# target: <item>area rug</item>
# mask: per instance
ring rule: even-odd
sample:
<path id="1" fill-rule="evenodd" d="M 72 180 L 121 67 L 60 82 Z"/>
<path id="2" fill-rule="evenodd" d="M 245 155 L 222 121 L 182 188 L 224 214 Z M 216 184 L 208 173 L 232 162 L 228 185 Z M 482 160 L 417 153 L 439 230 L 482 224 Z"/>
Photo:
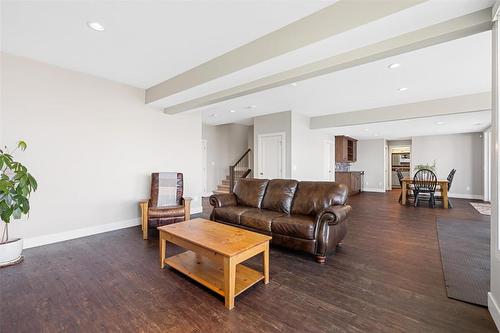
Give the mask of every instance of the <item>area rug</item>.
<path id="1" fill-rule="evenodd" d="M 484 203 L 470 202 L 471 205 L 480 213 L 484 215 L 487 215 L 491 216 L 491 204 L 489 203 Z"/>
<path id="2" fill-rule="evenodd" d="M 490 285 L 490 221 L 466 220 L 438 218 L 437 223 L 438 238 L 447 293 L 448 297 L 470 303 L 487 306 L 487 295 Z"/>

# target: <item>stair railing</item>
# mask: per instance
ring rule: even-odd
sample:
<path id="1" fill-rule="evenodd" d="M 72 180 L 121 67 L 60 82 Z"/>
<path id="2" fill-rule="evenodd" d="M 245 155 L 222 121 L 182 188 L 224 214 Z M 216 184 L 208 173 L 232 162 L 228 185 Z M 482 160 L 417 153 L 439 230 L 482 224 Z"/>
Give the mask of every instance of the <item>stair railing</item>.
<path id="1" fill-rule="evenodd" d="M 247 177 L 250 173 L 251 169 L 249 165 L 249 153 L 252 151 L 249 147 L 243 154 L 233 165 L 229 166 L 229 192 L 233 194 L 233 189 L 237 178 L 243 178 Z"/>

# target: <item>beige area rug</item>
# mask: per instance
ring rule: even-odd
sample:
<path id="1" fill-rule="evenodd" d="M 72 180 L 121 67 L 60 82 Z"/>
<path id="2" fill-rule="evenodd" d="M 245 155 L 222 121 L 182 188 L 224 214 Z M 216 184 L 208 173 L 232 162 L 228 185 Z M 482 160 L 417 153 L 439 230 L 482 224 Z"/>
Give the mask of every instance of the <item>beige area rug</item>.
<path id="1" fill-rule="evenodd" d="M 480 213 L 484 215 L 491 215 L 491 204 L 489 203 L 484 203 L 470 202 L 471 205 Z"/>

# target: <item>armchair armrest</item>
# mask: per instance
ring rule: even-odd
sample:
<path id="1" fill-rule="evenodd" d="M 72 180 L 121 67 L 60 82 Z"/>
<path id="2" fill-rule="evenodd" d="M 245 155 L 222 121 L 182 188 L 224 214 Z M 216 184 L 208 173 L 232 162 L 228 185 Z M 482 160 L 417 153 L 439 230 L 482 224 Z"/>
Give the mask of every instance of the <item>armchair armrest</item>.
<path id="1" fill-rule="evenodd" d="M 191 220 L 190 219 L 190 209 L 192 198 L 190 197 L 183 197 L 182 200 L 184 207 L 184 217 L 185 221 Z"/>
<path id="2" fill-rule="evenodd" d="M 139 201 L 139 204 L 141 212 L 141 225 L 143 233 L 143 239 L 148 239 L 148 217 L 149 199 L 143 199 Z"/>
<path id="3" fill-rule="evenodd" d="M 345 220 L 352 209 L 350 205 L 333 205 L 335 206 L 330 206 L 326 208 L 318 214 L 317 221 L 321 223 L 325 223 L 325 222 L 329 225 L 335 225 Z"/>
<path id="4" fill-rule="evenodd" d="M 222 193 L 218 194 L 215 194 L 210 196 L 209 200 L 210 204 L 216 208 L 220 207 L 231 206 L 236 206 L 237 202 L 235 194 L 231 193 Z"/>

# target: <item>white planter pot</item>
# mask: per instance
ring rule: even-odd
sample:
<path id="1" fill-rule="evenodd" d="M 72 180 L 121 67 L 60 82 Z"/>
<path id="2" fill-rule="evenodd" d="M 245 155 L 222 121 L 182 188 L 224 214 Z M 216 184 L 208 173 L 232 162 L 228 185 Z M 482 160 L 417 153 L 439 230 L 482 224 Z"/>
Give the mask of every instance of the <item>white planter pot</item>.
<path id="1" fill-rule="evenodd" d="M 19 238 L 17 239 L 9 240 L 8 242 L 0 245 L 0 267 L 2 266 L 9 265 L 15 263 L 21 259 L 21 255 L 23 247 L 23 239 Z"/>

